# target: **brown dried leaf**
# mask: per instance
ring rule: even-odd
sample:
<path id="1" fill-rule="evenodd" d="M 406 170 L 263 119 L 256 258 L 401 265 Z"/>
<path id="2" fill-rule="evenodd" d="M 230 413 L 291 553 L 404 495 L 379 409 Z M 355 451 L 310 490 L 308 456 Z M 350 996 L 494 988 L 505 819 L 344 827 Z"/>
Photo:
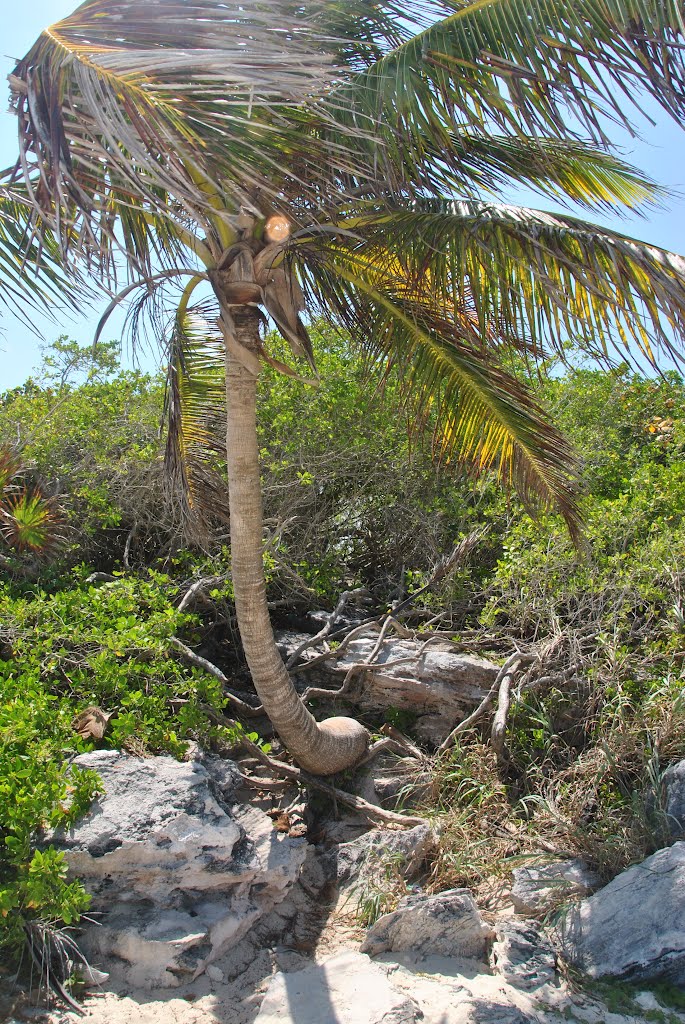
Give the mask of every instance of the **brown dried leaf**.
<path id="1" fill-rule="evenodd" d="M 74 717 L 72 722 L 72 726 L 75 732 L 84 739 L 89 740 L 98 740 L 102 739 L 106 730 L 109 720 L 112 716 L 112 712 L 105 712 L 100 708 L 96 706 L 92 706 L 85 709 Z"/>

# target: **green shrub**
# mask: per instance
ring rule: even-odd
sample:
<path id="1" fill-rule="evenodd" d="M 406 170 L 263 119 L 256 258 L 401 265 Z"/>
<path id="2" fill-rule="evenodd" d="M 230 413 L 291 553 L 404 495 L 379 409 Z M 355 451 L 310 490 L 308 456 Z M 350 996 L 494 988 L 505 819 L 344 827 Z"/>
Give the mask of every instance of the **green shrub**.
<path id="1" fill-rule="evenodd" d="M 92 748 L 96 739 L 80 737 L 74 729 L 75 714 L 94 705 L 111 716 L 103 744 L 140 753 L 166 753 L 181 757 L 191 737 L 207 746 L 231 744 L 239 736 L 235 728 L 218 724 L 226 701 L 219 683 L 210 675 L 180 663 L 170 640 L 178 631 L 192 629 L 193 620 L 170 605 L 170 594 L 176 591 L 168 577 L 152 572 L 142 578 L 126 577 L 97 587 L 84 581 L 88 570 L 81 568 L 62 582 L 62 589 L 52 592 L 0 585 L 1 654 L 0 659 L 0 912 L 4 925 L 0 931 L 0 945 L 15 951 L 23 944 L 25 922 L 38 918 L 56 926 L 72 924 L 88 907 L 88 898 L 79 882 L 68 880 L 63 856 L 52 847 L 40 848 L 41 838 L 52 829 L 70 824 L 85 811 L 99 784 L 94 773 L 69 767 L 69 759 Z"/>

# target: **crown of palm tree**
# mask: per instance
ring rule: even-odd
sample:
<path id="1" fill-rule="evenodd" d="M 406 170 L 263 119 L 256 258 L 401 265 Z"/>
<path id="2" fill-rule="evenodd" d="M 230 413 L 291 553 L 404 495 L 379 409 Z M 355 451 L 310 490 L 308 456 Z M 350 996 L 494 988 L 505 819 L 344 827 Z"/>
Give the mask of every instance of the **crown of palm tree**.
<path id="1" fill-rule="evenodd" d="M 10 78 L 22 154 L 14 172 L 35 212 L 29 223 L 31 245 L 56 246 L 65 265 L 85 265 L 113 289 L 123 262 L 130 278 L 125 294 L 144 284 L 143 306 L 160 286 L 181 281 L 182 297 L 171 334 L 169 412 L 175 426 L 170 445 L 192 490 L 202 487 L 201 455 L 211 449 L 206 410 L 220 400 L 221 341 L 191 299 L 201 281 L 221 282 L 224 295 L 265 307 L 296 354 L 314 360 L 302 315 L 305 309 L 343 323 L 374 360 L 393 360 L 421 416 L 436 417 L 441 449 L 481 468 L 494 467 L 528 499 L 538 497 L 560 509 L 573 531 L 578 523 L 573 455 L 545 414 L 498 361 L 503 347 L 537 357 L 579 335 L 597 356 L 632 343 L 652 357 L 652 344 L 670 350 L 685 314 L 685 265 L 677 256 L 577 219 L 498 204 L 494 200 L 508 183 L 528 184 L 543 194 L 597 210 L 635 208 L 661 198 L 655 183 L 604 149 L 606 115 L 628 125 L 642 94 L 651 94 L 679 121 L 685 112 L 683 26 L 678 5 L 670 0 L 578 0 L 572 4 L 535 0 L 453 0 L 405 5 L 365 0 L 289 3 L 284 0 L 87 0 L 70 16 L 43 33 Z M 287 238 L 270 242 L 263 225 L 276 213 L 288 219 Z"/>

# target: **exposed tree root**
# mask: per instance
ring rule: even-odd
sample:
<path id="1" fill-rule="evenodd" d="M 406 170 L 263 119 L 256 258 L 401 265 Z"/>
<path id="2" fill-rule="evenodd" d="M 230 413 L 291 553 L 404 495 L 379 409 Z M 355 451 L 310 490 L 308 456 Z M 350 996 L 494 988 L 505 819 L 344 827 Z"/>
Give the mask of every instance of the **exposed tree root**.
<path id="1" fill-rule="evenodd" d="M 425 818 L 400 814 L 375 806 L 362 798 L 339 789 L 296 767 L 277 760 L 264 753 L 256 744 L 245 737 L 241 740 L 243 747 L 247 749 L 263 764 L 270 768 L 277 775 L 281 775 L 301 784 L 318 790 L 340 803 L 350 807 L 371 821 L 403 826 L 408 828 L 427 823 Z"/>

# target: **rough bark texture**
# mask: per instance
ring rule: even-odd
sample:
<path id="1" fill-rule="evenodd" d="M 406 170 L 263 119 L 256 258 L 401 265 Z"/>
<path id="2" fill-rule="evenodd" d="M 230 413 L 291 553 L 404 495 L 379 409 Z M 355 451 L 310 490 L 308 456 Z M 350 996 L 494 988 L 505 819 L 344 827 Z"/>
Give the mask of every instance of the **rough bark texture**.
<path id="1" fill-rule="evenodd" d="M 322 775 L 337 773 L 356 764 L 366 752 L 369 737 L 366 729 L 351 718 L 335 717 L 318 724 L 300 700 L 275 644 L 267 603 L 263 566 L 262 506 L 256 420 L 256 395 L 257 377 L 237 358 L 235 345 L 226 345 L 227 423 L 227 460 L 229 489 L 232 571 L 237 617 L 244 651 L 257 693 L 278 734 L 294 758 L 305 770 Z M 255 307 L 231 307 L 233 337 L 243 349 L 255 354 L 259 344 L 259 313 Z"/>

